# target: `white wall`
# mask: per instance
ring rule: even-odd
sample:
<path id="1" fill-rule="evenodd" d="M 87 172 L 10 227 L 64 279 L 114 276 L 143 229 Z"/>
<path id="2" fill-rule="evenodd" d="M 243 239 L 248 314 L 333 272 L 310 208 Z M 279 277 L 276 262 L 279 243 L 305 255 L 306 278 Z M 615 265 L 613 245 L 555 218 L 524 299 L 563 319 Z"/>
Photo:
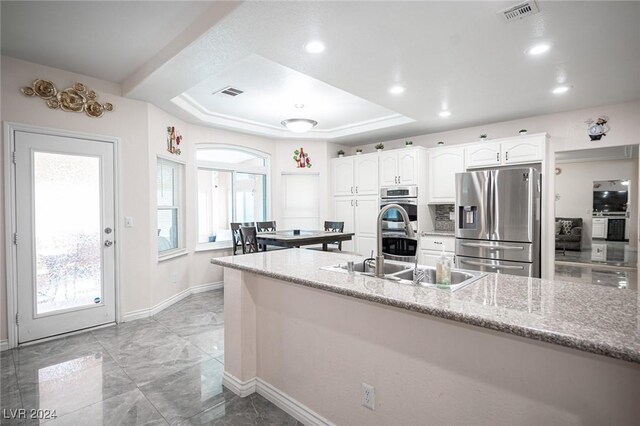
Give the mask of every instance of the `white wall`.
<path id="1" fill-rule="evenodd" d="M 607 180 L 630 179 L 629 192 L 630 232 L 629 239 L 631 247 L 637 247 L 638 237 L 637 233 L 638 201 L 637 193 L 638 185 L 638 159 L 616 160 L 564 163 L 555 165 L 561 169 L 561 173 L 555 177 L 556 191 L 556 217 L 579 217 L 583 218 L 582 245 L 583 249 L 591 248 L 592 228 L 591 222 L 593 198 L 593 181 L 600 180 Z"/>
<path id="2" fill-rule="evenodd" d="M 444 132 L 421 135 L 383 142 L 386 149 L 403 147 L 406 140 L 412 140 L 416 146 L 435 147 L 438 141 L 444 141 L 446 146 L 477 141 L 480 134 L 485 133 L 492 139 L 517 136 L 519 129 L 527 129 L 529 133 L 536 133 L 547 132 L 550 136 L 550 148 L 552 152 L 636 144 L 640 142 L 640 100 L 632 102 L 595 107 L 554 114 L 543 115 L 497 123 L 491 123 L 479 126 L 470 127 Z M 587 134 L 585 121 L 590 118 L 596 118 L 600 115 L 608 116 L 611 130 L 601 141 L 591 142 Z M 373 152 L 376 142 L 360 146 L 366 152 Z M 354 152 L 356 147 L 351 147 L 349 152 Z"/>
<path id="3" fill-rule="evenodd" d="M 120 86 L 109 82 L 3 56 L 1 66 L 1 88 L 2 122 L 7 121 L 95 134 L 114 136 L 121 138 L 121 207 L 123 215 L 134 217 L 135 226 L 131 228 L 120 227 L 121 232 L 117 242 L 120 246 L 122 254 L 121 273 L 123 278 L 122 293 L 122 312 L 130 312 L 150 306 L 149 271 L 149 252 L 139 247 L 147 247 L 151 238 L 147 224 L 150 188 L 147 172 L 149 168 L 148 159 L 147 104 L 139 101 L 122 98 Z M 50 110 L 42 99 L 23 96 L 20 91 L 21 87 L 30 85 L 33 79 L 44 78 L 52 81 L 60 88 L 67 88 L 77 81 L 82 82 L 98 93 L 100 102 L 112 102 L 115 110 L 98 119 L 88 117 L 84 114 Z M 0 339 L 7 339 L 6 296 L 6 284 L 0 287 L 0 304 L 2 311 L 0 319 Z M 0 214 L 0 277 L 5 283 L 4 208 Z M 0 154 L 0 168 L 4 164 Z"/>

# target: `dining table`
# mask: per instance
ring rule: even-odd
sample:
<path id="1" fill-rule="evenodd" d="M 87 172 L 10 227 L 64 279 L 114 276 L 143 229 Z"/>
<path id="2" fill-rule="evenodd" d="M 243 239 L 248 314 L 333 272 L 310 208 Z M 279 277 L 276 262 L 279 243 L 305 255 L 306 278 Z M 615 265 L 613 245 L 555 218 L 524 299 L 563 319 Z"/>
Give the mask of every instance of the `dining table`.
<path id="1" fill-rule="evenodd" d="M 328 251 L 328 244 L 336 243 L 351 240 L 355 234 L 351 232 L 339 232 L 319 230 L 284 230 L 280 231 L 257 232 L 257 243 L 266 251 L 268 246 L 275 246 L 289 248 L 296 248 L 311 245 L 322 245 L 322 251 Z"/>

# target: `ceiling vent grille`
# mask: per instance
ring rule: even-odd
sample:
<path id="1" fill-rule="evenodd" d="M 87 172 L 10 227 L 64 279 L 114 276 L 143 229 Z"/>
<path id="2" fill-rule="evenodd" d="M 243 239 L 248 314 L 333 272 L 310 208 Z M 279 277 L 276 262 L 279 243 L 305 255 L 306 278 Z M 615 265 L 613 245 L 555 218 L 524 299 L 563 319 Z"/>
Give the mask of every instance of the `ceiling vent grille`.
<path id="1" fill-rule="evenodd" d="M 515 6 L 499 11 L 498 14 L 505 22 L 510 22 L 525 18 L 529 16 L 533 15 L 539 12 L 539 8 L 534 0 L 526 1 Z"/>
<path id="2" fill-rule="evenodd" d="M 219 94 L 234 97 L 244 93 L 242 90 L 228 86 L 216 92 L 213 92 L 213 95 L 217 95 Z"/>

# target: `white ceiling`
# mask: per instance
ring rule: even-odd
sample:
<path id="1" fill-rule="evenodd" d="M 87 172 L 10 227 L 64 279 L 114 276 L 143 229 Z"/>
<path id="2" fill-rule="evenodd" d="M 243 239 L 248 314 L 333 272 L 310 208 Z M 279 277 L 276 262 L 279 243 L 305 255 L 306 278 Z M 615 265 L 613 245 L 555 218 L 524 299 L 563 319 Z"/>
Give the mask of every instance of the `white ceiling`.
<path id="1" fill-rule="evenodd" d="M 121 82 L 149 60 L 191 24 L 196 18 L 210 7 L 213 2 L 199 1 L 3 1 L 1 5 L 2 54 L 115 82 Z"/>
<path id="2" fill-rule="evenodd" d="M 312 117 L 319 124 L 303 137 L 325 139 L 349 135 L 411 122 L 413 120 L 279 64 L 257 55 L 252 55 L 191 88 L 172 100 L 172 102 L 206 123 L 229 128 L 240 128 L 275 137 L 300 138 L 300 134 L 292 133 L 280 125 L 284 119 Z M 233 96 L 216 93 L 229 86 L 243 91 L 241 95 Z"/>
<path id="3" fill-rule="evenodd" d="M 392 139 L 530 116 L 640 99 L 640 2 L 539 2 L 541 13 L 514 23 L 503 23 L 495 13 L 517 2 L 244 2 L 199 33 L 183 23 L 190 37 L 183 37 L 181 49 L 158 64 L 157 59 L 163 52 L 159 42 L 147 51 L 131 31 L 125 36 L 72 40 L 71 53 L 66 52 L 70 37 L 62 31 L 36 31 L 41 37 L 17 41 L 12 39 L 25 37 L 54 11 L 43 15 L 27 6 L 6 7 L 2 2 L 2 53 L 95 76 L 113 61 L 129 67 L 118 79 L 113 73 L 109 79 L 122 82 L 128 96 L 149 101 L 186 120 L 198 123 L 204 118 L 189 113 L 170 100 L 205 86 L 207 81 L 228 80 L 237 64 L 258 57 L 283 67 L 269 74 L 259 67 L 249 79 L 253 91 L 261 90 L 273 97 L 287 88 L 285 74 L 302 73 L 324 88 L 319 93 L 343 91 L 377 108 L 416 120 L 380 129 L 359 129 L 360 133 L 324 136 L 347 145 Z M 206 108 L 217 116 L 232 116 L 237 123 L 210 123 L 273 137 L 273 127 L 291 114 L 289 103 L 267 107 L 261 102 L 249 102 L 241 108 L 217 103 Z M 89 14 L 94 3 L 81 1 L 84 19 L 90 16 L 103 35 L 123 12 L 100 5 L 104 9 Z M 134 64 L 129 51 L 135 48 L 156 63 L 134 77 L 124 78 L 141 65 Z M 351 108 L 340 109 L 340 122 L 352 126 L 365 115 L 356 102 Z M 524 55 L 524 49 L 541 40 L 553 43 L 552 51 L 537 58 Z M 323 53 L 312 56 L 303 50 L 306 41 L 320 39 L 327 45 Z M 561 97 L 549 92 L 558 83 L 572 84 L 574 89 Z M 319 123 L 318 130 L 333 128 L 336 118 L 326 117 L 327 123 L 312 115 Z M 394 84 L 402 84 L 408 89 L 401 95 L 390 95 L 387 89 Z M 102 55 L 90 54 L 92 43 L 104 44 Z M 437 116 L 442 107 L 448 107 L 453 114 L 445 120 Z M 165 2 L 162 8 L 177 7 L 184 3 Z M 62 65 L 52 62 L 62 53 L 66 57 Z M 148 26 L 150 19 L 138 16 L 137 22 Z M 166 16 L 150 5 L 153 17 Z M 47 50 L 36 46 L 45 37 Z M 13 19 L 22 19 L 22 25 L 12 25 Z M 11 31 L 5 30 L 5 21 L 14 27 Z M 267 125 L 250 127 L 248 121 Z M 195 20 L 196 11 L 187 8 Z M 93 73 L 81 67 L 95 67 Z M 210 8 L 223 7 L 218 1 Z"/>

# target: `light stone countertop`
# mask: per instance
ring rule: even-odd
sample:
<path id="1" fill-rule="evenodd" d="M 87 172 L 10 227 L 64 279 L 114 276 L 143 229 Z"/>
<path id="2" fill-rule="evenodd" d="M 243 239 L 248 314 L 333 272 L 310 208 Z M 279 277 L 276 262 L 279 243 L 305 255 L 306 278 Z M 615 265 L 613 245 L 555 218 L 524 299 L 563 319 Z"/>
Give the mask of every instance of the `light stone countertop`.
<path id="1" fill-rule="evenodd" d="M 212 264 L 247 271 L 285 281 L 373 302 L 486 328 L 640 364 L 640 300 L 636 291 L 588 284 L 545 280 L 490 273 L 485 277 L 455 292 L 399 283 L 362 275 L 353 275 L 319 269 L 325 266 L 344 264 L 349 260 L 362 261 L 363 257 L 349 254 L 298 249 L 289 249 L 211 259 Z"/>

